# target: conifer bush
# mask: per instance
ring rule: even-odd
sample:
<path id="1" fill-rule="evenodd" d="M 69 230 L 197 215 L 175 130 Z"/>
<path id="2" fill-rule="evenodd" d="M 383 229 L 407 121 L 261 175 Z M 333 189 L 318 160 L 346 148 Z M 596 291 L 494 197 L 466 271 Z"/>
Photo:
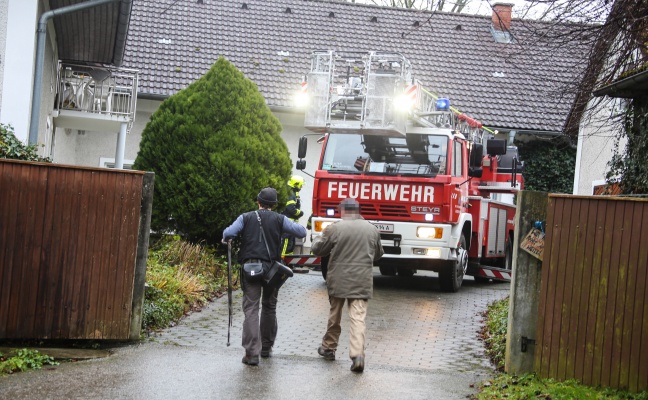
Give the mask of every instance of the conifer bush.
<path id="1" fill-rule="evenodd" d="M 278 190 L 280 203 L 285 203 L 287 196 L 286 184 L 292 169 L 287 147 L 280 135 L 282 127 L 265 103 L 255 84 L 248 79 L 229 62 L 221 57 L 203 77 L 164 101 L 144 129 L 134 168 L 155 172 L 153 211 L 151 226 L 155 231 L 173 231 L 193 242 L 219 243 L 223 230 L 241 213 L 255 209 L 256 196 L 262 188 L 270 186 Z"/>

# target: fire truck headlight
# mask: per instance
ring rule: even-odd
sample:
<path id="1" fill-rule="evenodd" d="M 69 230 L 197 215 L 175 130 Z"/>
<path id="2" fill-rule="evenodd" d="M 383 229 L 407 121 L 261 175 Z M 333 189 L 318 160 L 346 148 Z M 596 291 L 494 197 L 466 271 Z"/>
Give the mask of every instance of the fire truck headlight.
<path id="1" fill-rule="evenodd" d="M 330 217 L 333 217 L 335 213 L 335 209 L 330 208 L 332 209 L 327 209 L 326 211 L 326 215 Z"/>
<path id="2" fill-rule="evenodd" d="M 329 221 L 315 221 L 314 226 L 314 231 L 317 232 L 321 232 L 328 226 L 333 222 Z"/>
<path id="3" fill-rule="evenodd" d="M 401 112 L 408 112 L 413 109 L 414 104 L 414 100 L 410 97 L 403 95 L 399 95 L 401 96 L 397 96 L 394 100 L 394 105 L 396 109 L 397 110 Z"/>
<path id="4" fill-rule="evenodd" d="M 443 228 L 425 227 L 418 227 L 417 230 L 417 237 L 427 239 L 441 239 L 443 236 Z"/>
<path id="5" fill-rule="evenodd" d="M 302 109 L 307 107 L 309 102 L 309 98 L 308 94 L 304 92 L 300 92 L 294 96 L 293 101 L 296 108 Z"/>

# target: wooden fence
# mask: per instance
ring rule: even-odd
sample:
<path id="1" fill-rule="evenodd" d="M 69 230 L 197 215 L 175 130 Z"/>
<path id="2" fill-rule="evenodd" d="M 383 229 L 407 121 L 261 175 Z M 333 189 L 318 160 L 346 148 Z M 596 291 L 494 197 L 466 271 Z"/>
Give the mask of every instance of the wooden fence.
<path id="1" fill-rule="evenodd" d="M 607 386 L 635 391 L 648 390 L 648 267 L 648 200 L 602 196 L 586 197 L 550 195 L 549 200 L 538 319 L 534 370 L 542 376 L 562 380 L 574 378 L 590 386 Z"/>
<path id="2" fill-rule="evenodd" d="M 137 339 L 140 333 L 152 198 L 153 174 L 130 171 L 86 168 L 0 159 L 0 338 L 87 339 Z"/>

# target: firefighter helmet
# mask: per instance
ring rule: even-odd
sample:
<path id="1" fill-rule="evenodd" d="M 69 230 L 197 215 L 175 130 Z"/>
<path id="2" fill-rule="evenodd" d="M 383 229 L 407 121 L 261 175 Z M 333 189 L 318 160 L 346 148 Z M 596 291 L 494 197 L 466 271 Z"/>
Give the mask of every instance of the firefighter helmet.
<path id="1" fill-rule="evenodd" d="M 288 186 L 295 189 L 296 190 L 300 190 L 304 184 L 304 180 L 302 176 L 293 175 L 288 182 Z"/>

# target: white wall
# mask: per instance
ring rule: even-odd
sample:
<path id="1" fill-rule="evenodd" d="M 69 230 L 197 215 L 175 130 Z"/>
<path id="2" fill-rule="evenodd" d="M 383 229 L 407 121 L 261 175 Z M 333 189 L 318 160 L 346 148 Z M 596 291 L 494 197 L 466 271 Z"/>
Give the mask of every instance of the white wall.
<path id="1" fill-rule="evenodd" d="M 283 130 L 281 135 L 288 147 L 293 167 L 293 175 L 298 175 L 303 177 L 305 182 L 300 194 L 302 208 L 304 215 L 298 222 L 304 226 L 306 226 L 307 221 L 312 212 L 312 195 L 314 187 L 314 176 L 316 168 L 318 164 L 321 150 L 321 144 L 317 143 L 317 139 L 322 135 L 315 134 L 303 127 L 304 119 L 304 113 L 283 113 L 275 112 L 275 114 L 282 124 Z M 305 173 L 295 169 L 295 162 L 297 159 L 297 154 L 299 138 L 305 134 L 311 134 L 308 138 L 308 145 L 306 157 L 306 166 Z M 310 247 L 310 232 L 306 239 L 305 247 Z"/>
<path id="2" fill-rule="evenodd" d="M 101 158 L 115 158 L 118 132 L 81 131 L 74 129 L 65 129 L 57 128 L 55 138 L 55 148 L 53 161 L 57 163 L 93 167 L 99 167 Z M 134 160 L 137 155 L 142 132 L 149 120 L 151 115 L 159 106 L 161 102 L 148 100 L 138 100 L 135 118 L 131 131 L 127 134 L 124 155 L 125 160 Z"/>
<path id="3" fill-rule="evenodd" d="M 36 28 L 38 17 L 38 1 L 8 0 L 6 32 L 6 42 L 3 62 L 2 89 L 2 98 L 0 108 L 0 122 L 13 125 L 17 139 L 27 143 L 29 134 L 29 124 L 31 105 L 32 85 L 36 39 Z"/>
<path id="4" fill-rule="evenodd" d="M 615 137 L 622 128 L 618 121 L 615 124 L 613 116 L 619 114 L 624 108 L 619 99 L 606 99 L 602 103 L 583 118 L 580 125 L 576 160 L 576 169 L 574 177 L 574 185 L 573 194 L 580 195 L 593 195 L 593 184 L 604 180 L 608 169 L 607 164 L 613 155 Z M 621 141 L 621 150 L 625 145 L 625 141 Z"/>
<path id="5" fill-rule="evenodd" d="M 2 0 L 0 3 L 0 100 L 2 97 L 2 93 L 4 78 L 3 80 L 4 73 L 5 55 L 7 32 L 8 6 L 8 1 Z M 0 102 L 0 117 L 2 113 Z"/>

